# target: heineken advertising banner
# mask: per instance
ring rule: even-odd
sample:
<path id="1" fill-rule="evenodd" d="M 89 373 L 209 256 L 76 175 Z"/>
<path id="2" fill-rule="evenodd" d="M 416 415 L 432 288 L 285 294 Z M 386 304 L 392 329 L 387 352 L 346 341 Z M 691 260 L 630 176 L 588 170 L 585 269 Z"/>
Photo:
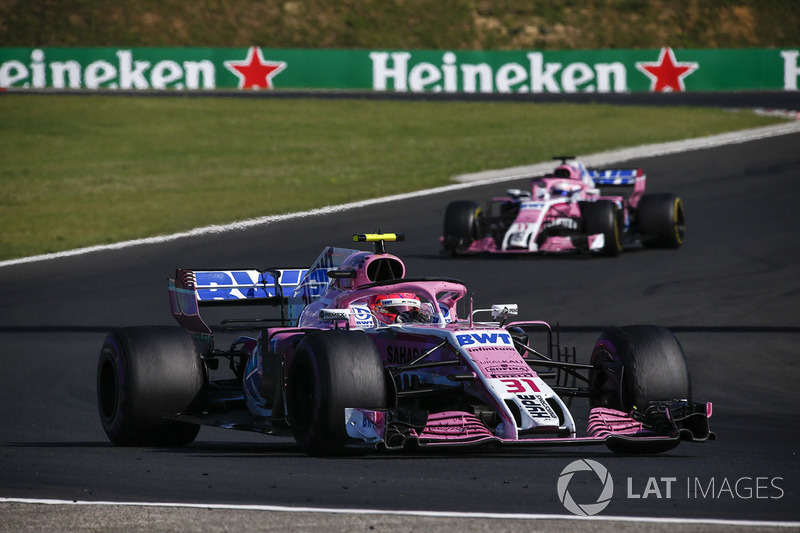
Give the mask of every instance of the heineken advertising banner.
<path id="1" fill-rule="evenodd" d="M 797 90 L 800 76 L 800 49 L 675 49 L 559 51 L 422 51 L 295 49 L 249 48 L 0 48 L 0 88 L 110 89 L 133 90 L 160 89 L 183 90 L 321 89 L 464 93 L 617 92 Z"/>

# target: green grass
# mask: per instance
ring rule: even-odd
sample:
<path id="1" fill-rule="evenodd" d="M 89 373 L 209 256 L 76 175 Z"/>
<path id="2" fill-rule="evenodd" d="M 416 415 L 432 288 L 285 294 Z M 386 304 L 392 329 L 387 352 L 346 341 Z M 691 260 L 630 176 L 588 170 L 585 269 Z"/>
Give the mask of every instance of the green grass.
<path id="1" fill-rule="evenodd" d="M 2 95 L 0 105 L 0 260 L 161 234 L 266 215 L 284 213 L 444 185 L 456 174 L 535 163 L 558 153 L 586 154 L 613 148 L 693 137 L 775 123 L 775 119 L 711 109 L 620 107 L 598 105 L 289 99 L 187 98 L 156 98 L 105 96 Z"/>

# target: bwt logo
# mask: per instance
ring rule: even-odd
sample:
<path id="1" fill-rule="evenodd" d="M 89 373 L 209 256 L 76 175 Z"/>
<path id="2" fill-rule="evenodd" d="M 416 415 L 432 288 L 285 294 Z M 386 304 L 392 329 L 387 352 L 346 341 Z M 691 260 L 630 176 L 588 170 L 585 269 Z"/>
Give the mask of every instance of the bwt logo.
<path id="1" fill-rule="evenodd" d="M 563 469 L 557 482 L 557 492 L 560 500 L 566 509 L 576 515 L 583 516 L 592 516 L 604 510 L 610 502 L 613 495 L 614 487 L 613 479 L 607 469 L 601 463 L 588 459 L 581 459 L 572 462 Z M 602 491 L 595 502 L 579 504 L 573 498 L 568 489 L 575 473 L 586 471 L 594 472 L 602 484 Z"/>
<path id="2" fill-rule="evenodd" d="M 460 346 L 479 345 L 512 345 L 510 334 L 504 333 L 471 333 L 469 334 L 464 334 L 456 335 L 456 340 Z"/>

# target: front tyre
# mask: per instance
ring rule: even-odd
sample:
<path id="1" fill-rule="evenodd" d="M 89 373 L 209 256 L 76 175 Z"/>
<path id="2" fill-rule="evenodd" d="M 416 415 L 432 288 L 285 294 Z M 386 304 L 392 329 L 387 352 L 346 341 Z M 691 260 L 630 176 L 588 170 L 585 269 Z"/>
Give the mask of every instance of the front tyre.
<path id="1" fill-rule="evenodd" d="M 348 437 L 345 426 L 345 408 L 357 408 L 380 409 L 386 407 L 387 395 L 382 360 L 372 340 L 363 332 L 342 330 L 310 331 L 298 344 L 289 368 L 286 388 L 288 419 L 296 441 L 309 455 L 337 455 L 346 453 Z"/>
<path id="2" fill-rule="evenodd" d="M 600 200 L 593 202 L 587 202 L 582 204 L 582 213 L 585 235 L 603 234 L 604 238 L 604 245 L 600 252 L 603 255 L 615 257 L 619 255 L 622 251 L 622 230 L 621 215 L 615 203 L 607 200 Z"/>
<path id="3" fill-rule="evenodd" d="M 112 443 L 119 446 L 150 446 L 177 447 L 192 443 L 199 430 L 199 426 L 167 419 L 164 417 L 186 410 L 198 397 L 205 382 L 203 364 L 190 335 L 178 327 L 151 326 L 123 328 L 114 331 L 107 336 L 100 352 L 97 374 L 97 393 L 99 413 L 103 428 Z"/>
<path id="4" fill-rule="evenodd" d="M 453 254 L 466 250 L 475 241 L 479 238 L 480 229 L 479 224 L 479 219 L 481 214 L 481 210 L 477 202 L 472 201 L 460 200 L 449 203 L 446 209 L 444 221 L 444 248 L 446 253 Z"/>
<path id="5" fill-rule="evenodd" d="M 683 244 L 686 226 L 683 202 L 679 197 L 668 193 L 644 194 L 639 201 L 636 211 L 639 230 L 642 235 L 644 245 L 650 247 L 677 248 Z"/>
<path id="6" fill-rule="evenodd" d="M 689 371 L 682 347 L 672 332 L 662 327 L 646 325 L 635 325 L 605 330 L 594 346 L 590 362 L 593 367 L 589 377 L 589 399 L 591 407 L 605 407 L 629 413 L 635 408 L 645 409 L 650 401 L 679 400 L 691 401 L 691 387 Z"/>

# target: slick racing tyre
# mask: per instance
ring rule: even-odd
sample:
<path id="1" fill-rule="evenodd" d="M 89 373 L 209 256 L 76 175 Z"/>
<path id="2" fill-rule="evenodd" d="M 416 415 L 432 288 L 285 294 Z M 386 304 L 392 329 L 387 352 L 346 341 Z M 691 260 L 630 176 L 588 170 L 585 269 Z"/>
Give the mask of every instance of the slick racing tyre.
<path id="1" fill-rule="evenodd" d="M 637 206 L 637 219 L 644 246 L 653 247 L 678 248 L 683 244 L 685 229 L 685 219 L 683 203 L 681 199 L 673 194 L 661 193 L 657 194 L 647 194 L 642 196 Z"/>
<path id="2" fill-rule="evenodd" d="M 609 256 L 618 256 L 622 251 L 622 225 L 620 219 L 620 213 L 615 203 L 610 201 L 603 200 L 599 200 L 595 202 L 586 202 L 581 204 L 585 235 L 604 234 L 604 244 L 600 253 Z"/>
<path id="3" fill-rule="evenodd" d="M 102 426 L 112 443 L 119 446 L 152 446 L 175 447 L 192 443 L 200 426 L 163 418 L 187 409 L 198 397 L 205 381 L 203 364 L 190 335 L 178 327 L 151 326 L 123 328 L 114 331 L 107 336 L 100 353 L 97 374 L 97 393 L 99 412 Z"/>
<path id="4" fill-rule="evenodd" d="M 645 325 L 635 325 L 605 330 L 594 346 L 590 362 L 593 367 L 589 376 L 589 399 L 591 407 L 604 407 L 629 412 L 635 408 L 645 409 L 649 402 L 667 400 L 691 400 L 690 376 L 682 347 L 672 332 L 662 327 Z"/>
<path id="5" fill-rule="evenodd" d="M 480 229 L 479 224 L 479 219 L 481 210 L 477 202 L 461 200 L 449 203 L 446 209 L 444 223 L 444 248 L 447 253 L 454 254 L 467 249 L 473 242 L 479 238 Z"/>
<path id="6" fill-rule="evenodd" d="M 297 443 L 310 455 L 339 455 L 348 453 L 346 445 L 348 438 L 345 426 L 345 409 L 354 407 L 378 409 L 386 407 L 387 395 L 382 360 L 372 341 L 365 333 L 356 331 L 331 330 L 309 332 L 298 344 L 288 370 L 287 389 L 287 407 L 289 423 Z"/>

